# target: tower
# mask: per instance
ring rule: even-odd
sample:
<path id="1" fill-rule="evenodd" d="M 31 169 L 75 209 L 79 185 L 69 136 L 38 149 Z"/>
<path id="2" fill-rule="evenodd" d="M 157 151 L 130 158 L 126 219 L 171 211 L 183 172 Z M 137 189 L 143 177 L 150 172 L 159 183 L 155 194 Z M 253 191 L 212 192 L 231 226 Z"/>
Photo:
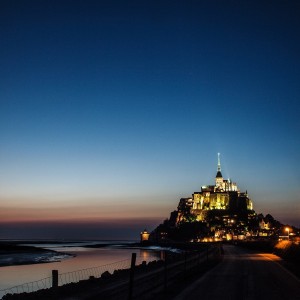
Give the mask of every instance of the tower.
<path id="1" fill-rule="evenodd" d="M 215 180 L 215 186 L 217 190 L 223 189 L 223 179 L 221 171 L 220 154 L 219 152 L 218 155 L 218 161 L 217 172 Z"/>

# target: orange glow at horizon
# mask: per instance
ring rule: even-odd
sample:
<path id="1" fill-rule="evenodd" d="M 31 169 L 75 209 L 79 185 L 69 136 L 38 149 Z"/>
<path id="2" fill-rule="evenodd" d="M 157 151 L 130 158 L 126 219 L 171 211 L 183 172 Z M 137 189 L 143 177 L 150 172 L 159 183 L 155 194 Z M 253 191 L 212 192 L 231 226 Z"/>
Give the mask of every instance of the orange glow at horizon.
<path id="1" fill-rule="evenodd" d="M 98 222 L 114 220 L 156 219 L 163 221 L 168 214 L 169 216 L 170 208 L 166 206 L 161 208 L 158 213 L 156 205 L 154 204 L 144 203 L 143 205 L 121 203 L 117 201 L 108 203 L 94 203 L 90 201 L 74 202 L 44 202 L 39 204 L 35 201 L 27 202 L 29 201 L 16 201 L 12 202 L 3 200 L 0 212 L 0 223 L 29 222 L 50 222 L 54 221 L 67 222 Z"/>

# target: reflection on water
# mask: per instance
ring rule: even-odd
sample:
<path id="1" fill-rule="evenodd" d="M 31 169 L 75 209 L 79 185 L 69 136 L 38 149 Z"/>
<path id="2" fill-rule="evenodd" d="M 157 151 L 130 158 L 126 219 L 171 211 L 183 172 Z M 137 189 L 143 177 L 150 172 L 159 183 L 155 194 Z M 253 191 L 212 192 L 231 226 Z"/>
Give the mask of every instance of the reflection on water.
<path id="1" fill-rule="evenodd" d="M 78 246 L 74 247 L 64 247 L 61 245 L 55 247 L 51 246 L 51 249 L 72 254 L 76 256 L 64 260 L 60 262 L 55 262 L 43 264 L 25 265 L 16 266 L 0 267 L 0 290 L 25 283 L 34 281 L 49 277 L 51 276 L 52 270 L 58 270 L 59 274 L 84 269 L 96 267 L 127 259 L 130 261 L 133 252 L 137 253 L 137 262 L 156 260 L 161 258 L 161 252 L 159 249 L 155 250 L 137 249 L 128 249 L 112 247 L 96 248 L 87 248 Z M 2 296 L 0 293 L 0 299 Z"/>
<path id="2" fill-rule="evenodd" d="M 140 249 L 140 256 L 142 260 L 146 260 L 146 262 L 149 258 L 151 254 L 150 254 L 148 250 Z"/>
<path id="3" fill-rule="evenodd" d="M 155 260 L 161 259 L 161 253 L 165 252 L 163 251 L 157 251 L 141 249 L 139 251 L 139 256 L 142 261 L 146 261 Z M 138 256 L 138 253 L 137 254 Z"/>

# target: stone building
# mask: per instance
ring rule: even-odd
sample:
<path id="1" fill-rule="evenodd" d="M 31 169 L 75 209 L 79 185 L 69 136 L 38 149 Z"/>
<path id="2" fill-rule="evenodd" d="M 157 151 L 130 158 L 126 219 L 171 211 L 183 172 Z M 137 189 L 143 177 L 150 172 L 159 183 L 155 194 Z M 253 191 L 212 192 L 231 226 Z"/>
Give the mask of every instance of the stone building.
<path id="1" fill-rule="evenodd" d="M 184 221 L 188 218 L 193 218 L 197 221 L 207 221 L 209 213 L 213 211 L 218 212 L 218 215 L 223 215 L 226 220 L 227 216 L 232 219 L 232 215 L 248 214 L 247 212 L 253 211 L 253 204 L 247 192 L 241 192 L 238 187 L 237 184 L 229 179 L 227 180 L 223 178 L 221 171 L 220 155 L 218 152 L 218 160 L 217 173 L 215 179 L 215 184 L 213 185 L 202 186 L 200 192 L 194 192 L 190 198 L 181 198 L 178 207 L 178 211 L 177 222 Z"/>

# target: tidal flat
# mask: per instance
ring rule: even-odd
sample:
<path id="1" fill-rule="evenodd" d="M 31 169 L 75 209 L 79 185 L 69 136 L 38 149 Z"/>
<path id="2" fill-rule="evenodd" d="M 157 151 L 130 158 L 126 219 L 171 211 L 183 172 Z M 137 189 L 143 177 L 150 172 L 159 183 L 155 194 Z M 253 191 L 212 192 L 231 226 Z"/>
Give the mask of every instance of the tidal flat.
<path id="1" fill-rule="evenodd" d="M 54 262 L 60 261 L 67 258 L 73 257 L 74 255 L 68 253 L 58 252 L 54 250 L 46 249 L 38 247 L 21 245 L 15 242 L 0 242 L 0 267 L 21 265 L 45 263 Z"/>

